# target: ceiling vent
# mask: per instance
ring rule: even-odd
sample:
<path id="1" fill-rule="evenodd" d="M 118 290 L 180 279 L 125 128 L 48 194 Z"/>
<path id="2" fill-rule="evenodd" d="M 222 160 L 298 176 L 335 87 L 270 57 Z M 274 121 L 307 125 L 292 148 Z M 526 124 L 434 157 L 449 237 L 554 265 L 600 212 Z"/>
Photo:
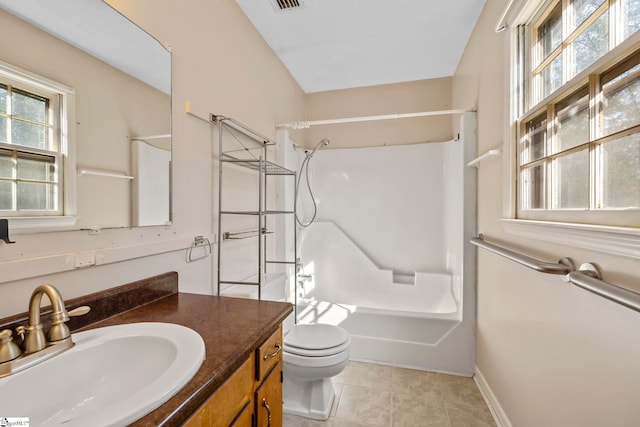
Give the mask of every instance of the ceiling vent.
<path id="1" fill-rule="evenodd" d="M 295 9 L 301 7 L 303 4 L 303 0 L 271 0 L 272 3 L 275 10 L 278 12 Z"/>

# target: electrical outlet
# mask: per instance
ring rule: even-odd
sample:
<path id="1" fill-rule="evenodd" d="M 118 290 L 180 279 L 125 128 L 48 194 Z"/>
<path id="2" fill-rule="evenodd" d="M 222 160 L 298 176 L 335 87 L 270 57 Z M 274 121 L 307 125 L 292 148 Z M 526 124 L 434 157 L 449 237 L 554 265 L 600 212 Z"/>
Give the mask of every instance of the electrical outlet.
<path id="1" fill-rule="evenodd" d="M 91 252 L 89 253 L 81 253 L 75 254 L 75 266 L 76 268 L 80 268 L 97 265 L 96 264 L 96 258 L 95 253 Z"/>

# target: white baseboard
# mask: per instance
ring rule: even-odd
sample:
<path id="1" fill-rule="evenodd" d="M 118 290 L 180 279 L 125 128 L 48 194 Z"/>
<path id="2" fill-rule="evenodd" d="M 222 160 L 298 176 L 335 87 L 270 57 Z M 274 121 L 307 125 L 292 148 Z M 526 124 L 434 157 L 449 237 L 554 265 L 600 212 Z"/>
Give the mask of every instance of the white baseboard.
<path id="1" fill-rule="evenodd" d="M 475 370 L 474 380 L 478 388 L 491 412 L 497 427 L 513 427 L 507 416 L 493 392 L 478 367 L 476 365 Z"/>

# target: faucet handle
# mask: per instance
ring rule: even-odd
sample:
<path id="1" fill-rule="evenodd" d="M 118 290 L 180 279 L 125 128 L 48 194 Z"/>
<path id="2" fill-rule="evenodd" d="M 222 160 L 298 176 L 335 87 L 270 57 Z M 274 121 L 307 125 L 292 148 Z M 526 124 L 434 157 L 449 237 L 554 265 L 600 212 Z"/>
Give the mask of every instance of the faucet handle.
<path id="1" fill-rule="evenodd" d="M 70 319 L 70 317 L 74 317 L 84 315 L 90 311 L 90 306 L 81 306 L 67 312 L 65 309 L 66 320 L 53 323 L 48 333 L 48 341 L 53 343 L 61 341 L 66 339 L 70 337 L 70 331 L 68 327 L 64 322 Z"/>
<path id="2" fill-rule="evenodd" d="M 17 358 L 21 355 L 21 351 L 17 344 L 13 342 L 13 333 L 9 328 L 4 330 L 0 331 L 0 363 L 8 362 Z"/>
<path id="3" fill-rule="evenodd" d="M 21 325 L 16 327 L 16 333 L 20 336 L 23 341 L 25 337 L 25 326 Z"/>
<path id="4" fill-rule="evenodd" d="M 71 317 L 75 317 L 84 315 L 88 313 L 91 309 L 89 306 L 79 306 L 79 307 L 67 312 L 68 316 Z"/>

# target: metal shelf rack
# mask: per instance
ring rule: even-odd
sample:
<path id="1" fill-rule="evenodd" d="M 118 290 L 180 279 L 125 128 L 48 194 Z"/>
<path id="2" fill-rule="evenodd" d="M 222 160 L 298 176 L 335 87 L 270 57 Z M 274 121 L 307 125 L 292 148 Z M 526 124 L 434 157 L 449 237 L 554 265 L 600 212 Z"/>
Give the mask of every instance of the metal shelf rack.
<path id="1" fill-rule="evenodd" d="M 291 265 L 295 266 L 297 258 L 295 216 L 295 206 L 282 210 L 271 209 L 268 205 L 267 189 L 269 177 L 278 176 L 290 177 L 294 189 L 296 185 L 296 173 L 277 164 L 267 160 L 268 147 L 275 145 L 273 141 L 234 119 L 212 115 L 211 120 L 218 125 L 219 137 L 219 151 L 218 234 L 222 239 L 218 246 L 217 279 L 217 294 L 222 296 L 222 285 L 245 285 L 258 287 L 258 299 L 262 299 L 262 286 L 264 282 L 268 264 L 285 265 Z M 223 203 L 224 181 L 224 170 L 232 166 L 240 167 L 258 173 L 258 188 L 257 209 L 245 210 L 224 209 Z M 224 249 L 224 240 L 243 240 L 246 239 L 256 239 L 257 260 L 257 273 L 252 280 L 224 280 L 222 276 L 222 253 Z M 291 216 L 293 232 L 293 260 L 272 259 L 267 257 L 267 235 L 276 234 L 267 226 L 267 218 L 279 215 Z M 258 220 L 255 228 L 248 231 L 227 231 L 222 229 L 223 216 L 254 216 Z"/>

